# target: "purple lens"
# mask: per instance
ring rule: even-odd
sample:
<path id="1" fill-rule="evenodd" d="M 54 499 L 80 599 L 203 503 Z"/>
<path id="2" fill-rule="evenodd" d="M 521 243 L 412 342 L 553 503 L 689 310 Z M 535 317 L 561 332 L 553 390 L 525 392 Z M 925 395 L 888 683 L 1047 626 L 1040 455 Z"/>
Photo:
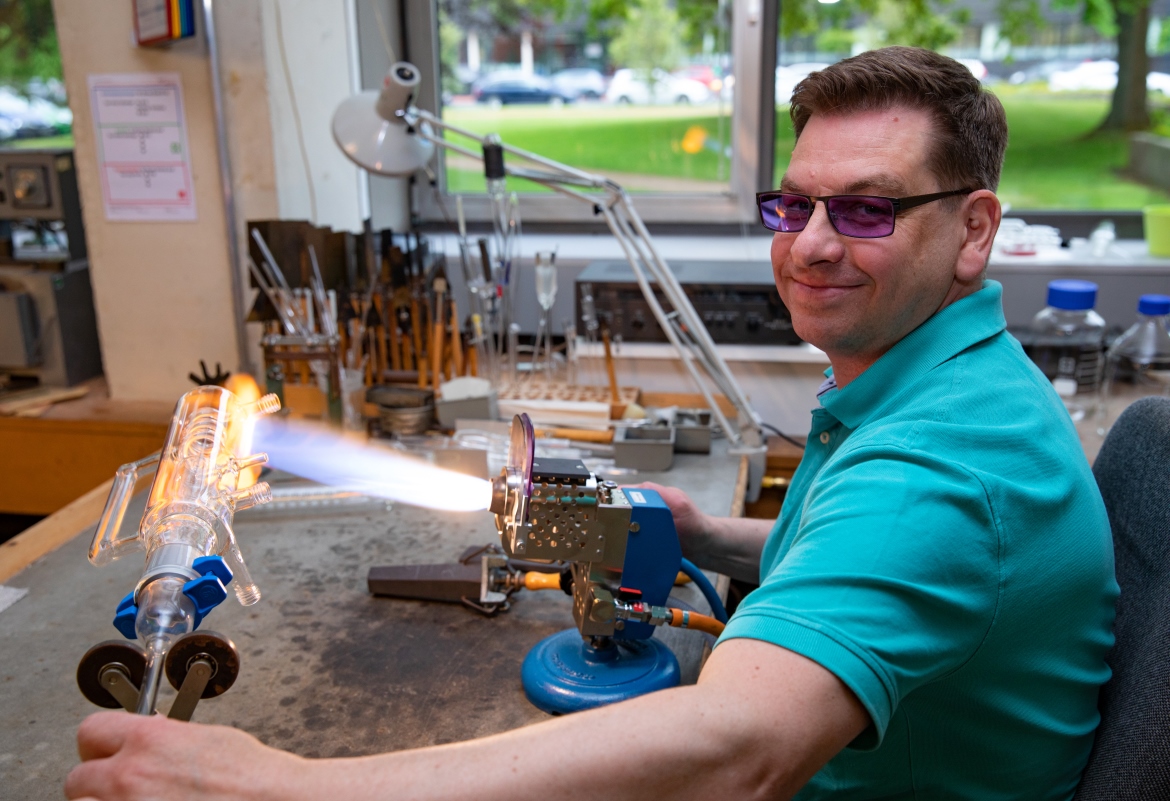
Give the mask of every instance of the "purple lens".
<path id="1" fill-rule="evenodd" d="M 886 198 L 863 196 L 837 196 L 826 199 L 825 203 L 830 219 L 837 231 L 846 236 L 861 238 L 876 238 L 888 236 L 893 232 L 895 213 L 892 201 Z"/>
<path id="2" fill-rule="evenodd" d="M 806 196 L 784 194 L 769 198 L 760 203 L 760 212 L 765 226 L 771 230 L 783 232 L 798 232 L 803 230 L 809 219 L 811 211 L 811 204 Z"/>

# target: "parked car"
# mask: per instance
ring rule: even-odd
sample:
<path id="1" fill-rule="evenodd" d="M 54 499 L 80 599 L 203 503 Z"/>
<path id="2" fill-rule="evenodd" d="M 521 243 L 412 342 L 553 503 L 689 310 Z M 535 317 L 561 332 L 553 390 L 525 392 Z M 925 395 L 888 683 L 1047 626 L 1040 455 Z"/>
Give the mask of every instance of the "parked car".
<path id="1" fill-rule="evenodd" d="M 1062 59 L 1054 59 L 1033 64 L 1014 71 L 1007 78 L 1009 84 L 1018 85 L 1041 81 L 1046 83 L 1055 72 L 1067 71 L 1076 67 L 1080 62 L 1076 60 Z"/>
<path id="2" fill-rule="evenodd" d="M 27 138 L 51 136 L 71 128 L 72 115 L 68 108 L 59 107 L 48 101 L 38 98 L 29 99 L 10 87 L 0 87 L 0 116 L 6 121 L 0 128 L 0 138 Z"/>
<path id="3" fill-rule="evenodd" d="M 472 95 L 477 102 L 494 105 L 515 104 L 542 104 L 561 105 L 573 99 L 554 86 L 550 80 L 542 76 L 522 72 L 503 71 L 491 73 L 477 80 L 472 86 Z"/>
<path id="4" fill-rule="evenodd" d="M 606 88 L 606 82 L 604 77 L 598 70 L 590 68 L 569 68 L 554 73 L 551 77 L 552 86 L 563 95 L 574 100 L 583 99 L 599 99 L 604 95 Z"/>
<path id="5" fill-rule="evenodd" d="M 1117 62 L 1108 59 L 1093 61 L 1085 61 L 1068 70 L 1053 72 L 1049 78 L 1048 84 L 1050 91 L 1112 91 L 1117 85 Z"/>
<path id="6" fill-rule="evenodd" d="M 824 69 L 831 65 L 820 62 L 804 62 L 783 66 L 776 67 L 775 78 L 776 82 L 775 95 L 778 104 L 789 104 L 796 85 L 811 73 Z"/>
<path id="7" fill-rule="evenodd" d="M 717 74 L 714 67 L 704 64 L 691 64 L 676 70 L 671 73 L 674 77 L 689 79 L 698 81 L 706 86 L 711 93 L 718 93 L 724 87 L 725 79 Z"/>
<path id="8" fill-rule="evenodd" d="M 1170 74 L 1162 72 L 1150 72 L 1147 76 L 1147 90 L 1151 92 L 1158 91 L 1170 97 Z"/>
<path id="9" fill-rule="evenodd" d="M 28 81 L 23 90 L 31 97 L 39 98 L 49 101 L 55 105 L 61 107 L 68 106 L 64 84 L 59 79 L 34 77 Z"/>
<path id="10" fill-rule="evenodd" d="M 624 68 L 616 71 L 603 98 L 607 102 L 623 104 L 697 104 L 705 102 L 711 98 L 711 92 L 703 83 L 692 79 L 673 76 L 661 69 L 652 70 L 650 84 L 640 78 L 633 69 Z"/>

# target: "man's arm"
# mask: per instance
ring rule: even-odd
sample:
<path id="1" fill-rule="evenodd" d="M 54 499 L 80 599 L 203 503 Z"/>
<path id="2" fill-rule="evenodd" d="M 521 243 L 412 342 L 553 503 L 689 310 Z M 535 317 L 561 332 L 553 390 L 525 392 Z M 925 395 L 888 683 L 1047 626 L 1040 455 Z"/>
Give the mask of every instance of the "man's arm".
<path id="1" fill-rule="evenodd" d="M 759 583 L 760 556 L 767 537 L 774 525 L 774 521 L 749 518 L 719 517 L 703 513 L 685 493 L 680 490 L 645 481 L 641 486 L 657 491 L 671 510 L 684 556 L 701 568 L 753 583 Z"/>
<path id="2" fill-rule="evenodd" d="M 787 798 L 870 723 L 866 711 L 850 690 L 823 667 L 790 651 L 759 641 L 735 638 L 722 644 L 712 654 L 697 685 L 674 689 L 469 742 L 353 759 L 307 760 L 277 751 L 236 730 L 114 713 L 100 713 L 85 720 L 77 736 L 83 764 L 74 769 L 65 785 L 67 798 L 129 801 L 163 798 L 212 799 L 216 801 L 413 799 L 543 801 L 558 797 L 640 801 L 647 799 Z"/>

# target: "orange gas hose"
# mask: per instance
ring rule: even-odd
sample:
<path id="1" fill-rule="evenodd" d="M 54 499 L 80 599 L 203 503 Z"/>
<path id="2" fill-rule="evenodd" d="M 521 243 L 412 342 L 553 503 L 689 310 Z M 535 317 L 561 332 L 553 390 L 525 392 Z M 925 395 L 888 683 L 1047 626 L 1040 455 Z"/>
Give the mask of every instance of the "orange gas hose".
<path id="1" fill-rule="evenodd" d="M 671 618 L 668 622 L 670 626 L 697 630 L 717 636 L 721 635 L 726 625 L 712 617 L 705 615 L 669 607 Z"/>

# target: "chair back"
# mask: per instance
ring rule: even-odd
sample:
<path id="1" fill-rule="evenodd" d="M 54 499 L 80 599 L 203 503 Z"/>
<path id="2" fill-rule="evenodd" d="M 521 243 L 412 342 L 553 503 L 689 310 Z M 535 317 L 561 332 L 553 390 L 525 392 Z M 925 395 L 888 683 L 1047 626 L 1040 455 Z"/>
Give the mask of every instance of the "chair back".
<path id="1" fill-rule="evenodd" d="M 1092 468 L 1108 512 L 1114 542 L 1116 574 L 1120 589 L 1115 628 L 1116 643 L 1106 657 L 1113 676 L 1101 689 L 1099 700 L 1101 719 L 1092 753 L 1075 796 L 1075 801 L 1147 801 L 1170 799 L 1170 398 L 1146 398 L 1131 405 L 1112 427 Z"/>

